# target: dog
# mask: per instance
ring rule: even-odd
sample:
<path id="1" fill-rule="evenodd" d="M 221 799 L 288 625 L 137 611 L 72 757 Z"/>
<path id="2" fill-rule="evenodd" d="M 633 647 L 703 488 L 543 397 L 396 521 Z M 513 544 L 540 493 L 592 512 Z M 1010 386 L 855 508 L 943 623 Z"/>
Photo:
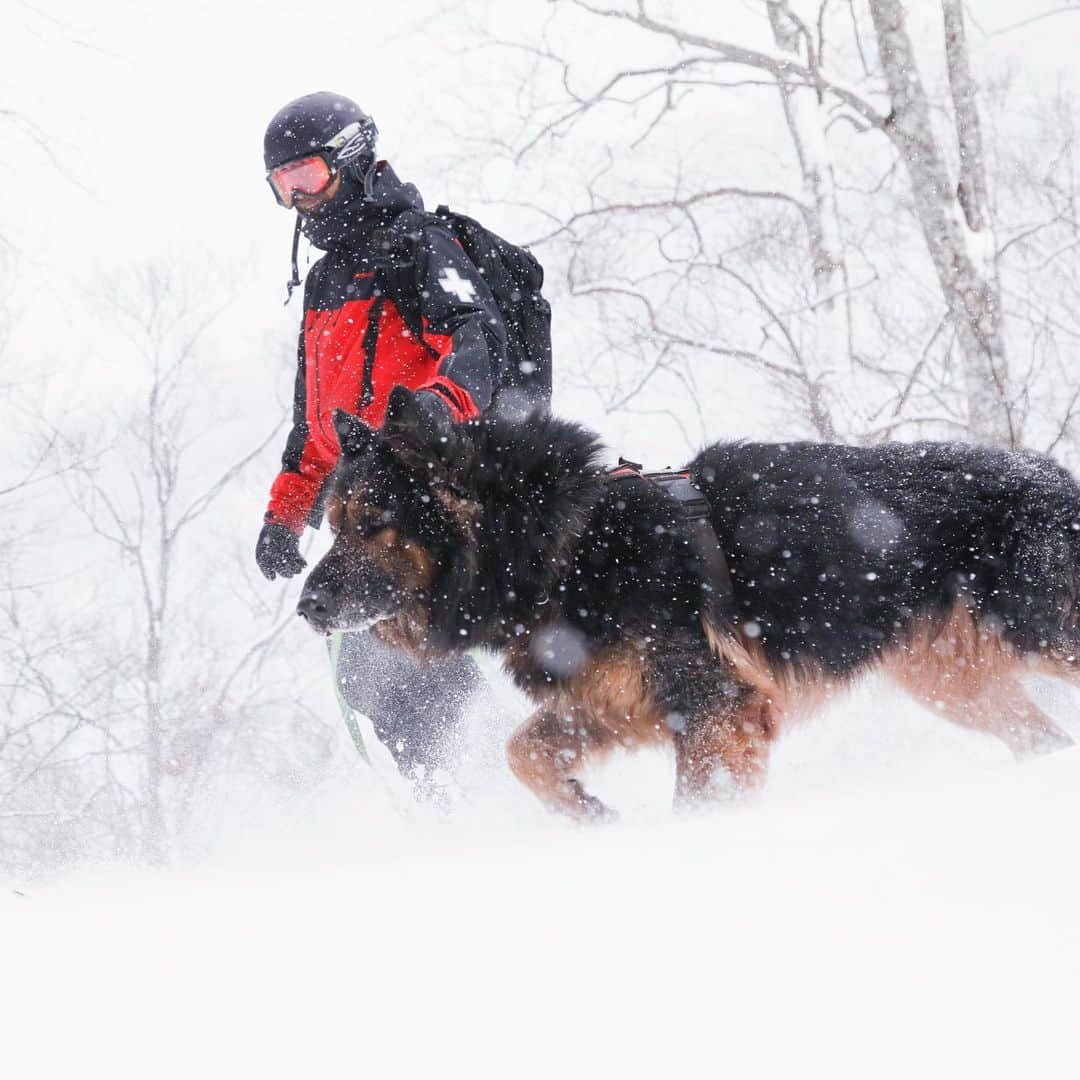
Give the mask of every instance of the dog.
<path id="1" fill-rule="evenodd" d="M 614 812 L 583 786 L 584 767 L 616 747 L 674 745 L 677 805 L 758 788 L 766 777 L 770 746 L 787 723 L 809 713 L 858 676 L 877 671 L 949 721 L 998 736 L 1018 758 L 1071 744 L 1072 740 L 1027 696 L 1022 679 L 1033 672 L 1075 681 L 1080 664 L 1080 489 L 1067 472 L 1043 456 L 951 443 L 885 444 L 866 448 L 805 442 L 716 444 L 687 466 L 730 570 L 730 588 L 717 588 L 674 497 L 640 475 L 612 480 L 597 435 L 544 412 L 517 421 L 493 415 L 454 427 L 436 424 L 407 389 L 391 394 L 385 428 L 377 432 L 341 411 L 334 418 L 342 457 L 328 484 L 326 506 L 334 544 L 306 579 L 297 610 L 319 632 L 370 627 L 379 638 L 423 657 L 481 646 L 501 654 L 505 667 L 538 707 L 507 743 L 512 772 L 550 808 L 580 819 L 609 817 Z"/>

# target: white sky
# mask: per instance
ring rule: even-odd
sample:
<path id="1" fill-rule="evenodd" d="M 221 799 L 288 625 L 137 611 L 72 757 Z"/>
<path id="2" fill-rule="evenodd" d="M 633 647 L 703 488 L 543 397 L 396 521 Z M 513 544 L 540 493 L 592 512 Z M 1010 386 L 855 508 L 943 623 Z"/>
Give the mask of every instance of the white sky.
<path id="1" fill-rule="evenodd" d="M 295 317 L 280 310 L 292 221 L 272 202 L 261 168 L 261 135 L 267 119 L 285 100 L 318 87 L 351 94 L 374 115 L 382 131 L 381 152 L 434 203 L 442 201 L 477 212 L 515 238 L 534 226 L 504 206 L 483 204 L 533 187 L 543 164 L 534 157 L 521 170 L 495 159 L 471 172 L 446 168 L 464 131 L 483 138 L 503 129 L 511 112 L 507 88 L 523 54 L 476 48 L 478 26 L 502 38 L 536 42 L 550 8 L 542 3 L 497 4 L 490 0 L 414 0 L 398 5 L 362 0 L 324 15 L 293 0 L 241 3 L 44 0 L 1 0 L 0 7 L 0 103 L 33 124 L 33 134 L 0 119 L 0 158 L 14 165 L 5 181 L 6 211 L 0 211 L 0 233 L 15 249 L 5 294 L 14 295 L 35 350 L 57 347 L 39 328 L 43 319 L 55 333 L 80 337 L 80 351 L 90 349 L 95 379 L 109 388 L 124 380 L 104 339 L 92 344 L 74 312 L 87 294 L 146 260 L 188 268 L 225 267 L 240 301 L 234 329 L 248 344 L 264 332 L 288 340 Z M 1050 78 L 1072 63 L 1078 10 L 987 39 L 970 28 L 978 59 L 1007 59 L 1029 75 Z M 702 126 L 724 133 L 711 169 L 728 180 L 753 163 L 775 134 L 761 123 L 768 114 L 734 100 L 722 115 L 702 114 Z M 677 0 L 657 8 L 744 40 L 765 39 L 760 5 L 754 0 L 727 0 L 722 4 Z M 1030 5 L 1020 0 L 977 0 L 968 6 L 980 25 L 991 31 L 1064 4 Z M 605 58 L 618 48 L 633 57 L 634 30 L 606 27 L 604 37 L 561 42 L 586 57 L 597 47 Z M 930 25 L 939 17 L 936 0 L 911 3 L 914 19 Z M 563 206 L 577 193 L 539 184 L 539 199 Z M 51 302 L 57 287 L 69 300 L 58 307 Z"/>
<path id="2" fill-rule="evenodd" d="M 483 135 L 501 126 L 507 111 L 504 75 L 520 58 L 475 47 L 474 23 L 508 37 L 534 41 L 546 4 L 414 0 L 400 5 L 361 0 L 327 17 L 292 2 L 166 4 L 125 0 L 29 2 L 6 0 L 0 6 L 0 102 L 30 120 L 73 182 L 58 181 L 31 139 L 0 126 L 0 152 L 17 166 L 6 184 L 8 212 L 0 215 L 2 233 L 18 243 L 25 259 L 60 259 L 73 269 L 100 261 L 116 264 L 156 252 L 200 250 L 210 257 L 251 250 L 254 255 L 288 246 L 288 224 L 265 188 L 260 159 L 262 127 L 278 106 L 295 95 L 326 86 L 351 94 L 375 116 L 382 132 L 381 151 L 436 201 L 447 199 L 466 206 L 512 177 L 495 167 L 468 190 L 448 190 L 440 181 L 440 159 L 455 148 L 442 123 Z M 1076 11 L 985 41 L 970 27 L 972 42 L 1033 71 L 1050 72 L 1071 62 L 1080 6 Z M 697 9 L 741 41 L 761 32 L 760 5 L 751 0 L 706 4 L 685 1 L 668 5 L 683 16 Z M 1008 25 L 1035 11 L 1065 6 L 1006 0 L 975 0 L 969 8 L 986 29 Z M 937 19 L 937 0 L 919 0 L 910 6 L 917 22 Z M 633 31 L 605 37 L 605 53 L 618 45 L 632 50 Z M 730 160 L 739 159 L 737 132 L 732 132 Z M 746 119 L 748 132 L 760 124 L 760 114 Z M 486 94 L 487 112 L 474 106 Z M 263 267 L 251 267 L 260 283 Z"/>

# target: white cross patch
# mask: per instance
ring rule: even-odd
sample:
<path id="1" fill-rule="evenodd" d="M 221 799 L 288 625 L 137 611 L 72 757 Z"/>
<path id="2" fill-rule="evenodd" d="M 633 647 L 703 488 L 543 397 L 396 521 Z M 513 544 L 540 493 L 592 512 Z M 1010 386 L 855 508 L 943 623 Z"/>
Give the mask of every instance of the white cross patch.
<path id="1" fill-rule="evenodd" d="M 438 282 L 444 291 L 455 296 L 463 303 L 468 303 L 476 300 L 476 290 L 472 283 L 466 279 L 462 278 L 455 267 L 442 268 L 438 278 Z"/>

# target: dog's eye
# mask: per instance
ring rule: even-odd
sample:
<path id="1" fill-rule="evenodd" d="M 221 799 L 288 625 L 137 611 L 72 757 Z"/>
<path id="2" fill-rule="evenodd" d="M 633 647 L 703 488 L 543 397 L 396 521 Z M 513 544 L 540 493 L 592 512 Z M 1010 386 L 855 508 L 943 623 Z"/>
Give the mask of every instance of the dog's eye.
<path id="1" fill-rule="evenodd" d="M 364 513 L 359 513 L 354 517 L 350 515 L 350 525 L 355 534 L 363 538 L 369 538 L 391 526 L 394 519 L 390 511 L 373 508 L 365 508 Z"/>

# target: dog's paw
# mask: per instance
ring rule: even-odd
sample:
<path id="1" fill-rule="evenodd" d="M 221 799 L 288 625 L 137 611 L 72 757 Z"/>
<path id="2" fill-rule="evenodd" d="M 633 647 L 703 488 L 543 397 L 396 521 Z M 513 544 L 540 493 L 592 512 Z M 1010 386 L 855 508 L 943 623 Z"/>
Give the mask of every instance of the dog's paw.
<path id="1" fill-rule="evenodd" d="M 580 781 L 572 778 L 566 781 L 573 791 L 577 804 L 581 808 L 580 819 L 593 823 L 612 823 L 618 821 L 618 813 L 595 796 L 585 791 Z"/>

